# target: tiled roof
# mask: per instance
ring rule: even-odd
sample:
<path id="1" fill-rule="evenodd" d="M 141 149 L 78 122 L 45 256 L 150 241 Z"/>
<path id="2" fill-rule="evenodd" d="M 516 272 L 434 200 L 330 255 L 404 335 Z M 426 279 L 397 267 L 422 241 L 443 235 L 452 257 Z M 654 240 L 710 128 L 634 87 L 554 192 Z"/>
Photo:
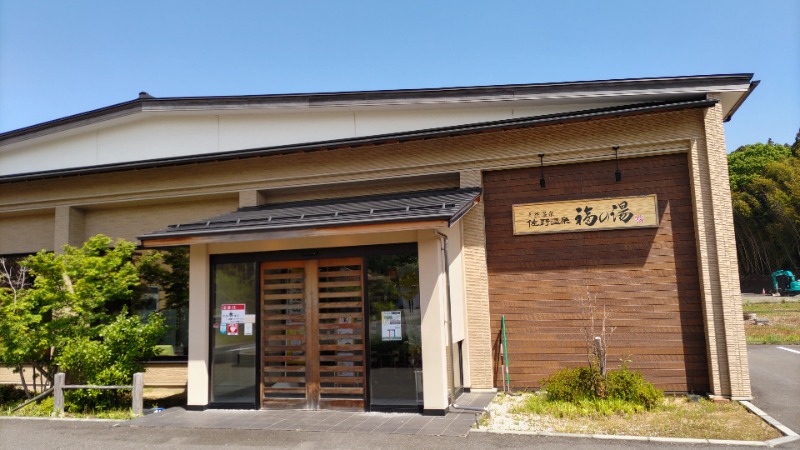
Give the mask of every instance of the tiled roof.
<path id="1" fill-rule="evenodd" d="M 418 221 L 446 221 L 451 226 L 456 222 L 478 202 L 481 188 L 466 188 L 409 192 L 394 194 L 355 197 L 264 205 L 255 207 L 241 208 L 234 212 L 194 222 L 171 225 L 167 229 L 149 233 L 138 238 L 143 241 L 173 238 L 260 231 L 283 231 L 310 228 L 330 228 L 343 226 Z"/>

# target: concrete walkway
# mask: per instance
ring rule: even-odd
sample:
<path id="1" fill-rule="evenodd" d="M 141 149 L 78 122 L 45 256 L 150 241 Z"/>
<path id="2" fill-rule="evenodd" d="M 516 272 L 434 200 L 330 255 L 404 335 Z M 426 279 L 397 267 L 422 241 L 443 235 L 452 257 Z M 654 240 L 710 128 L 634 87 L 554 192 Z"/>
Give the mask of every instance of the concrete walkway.
<path id="1" fill-rule="evenodd" d="M 449 412 L 446 416 L 440 417 L 406 413 L 350 412 L 342 411 L 272 410 L 222 410 L 188 411 L 182 408 L 171 408 L 163 412 L 147 415 L 119 425 L 124 426 L 146 428 L 199 428 L 286 431 L 304 431 L 348 433 L 357 432 L 413 435 L 466 436 L 476 420 L 476 412 Z M 457 403 L 463 406 L 486 407 L 495 395 L 491 393 L 466 393 L 459 398 Z"/>

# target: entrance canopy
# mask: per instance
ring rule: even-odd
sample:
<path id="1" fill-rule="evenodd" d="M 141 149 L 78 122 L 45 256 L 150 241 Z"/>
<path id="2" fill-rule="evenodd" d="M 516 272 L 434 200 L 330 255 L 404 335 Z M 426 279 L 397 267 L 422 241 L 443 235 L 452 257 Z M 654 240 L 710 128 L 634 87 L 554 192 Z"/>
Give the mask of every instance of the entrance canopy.
<path id="1" fill-rule="evenodd" d="M 241 208 L 234 212 L 194 222 L 171 225 L 166 229 L 147 234 L 139 237 L 144 247 L 161 247 L 202 243 L 291 238 L 296 237 L 409 230 L 452 226 L 480 200 L 481 188 L 435 190 L 285 203 L 269 204 L 253 207 Z"/>

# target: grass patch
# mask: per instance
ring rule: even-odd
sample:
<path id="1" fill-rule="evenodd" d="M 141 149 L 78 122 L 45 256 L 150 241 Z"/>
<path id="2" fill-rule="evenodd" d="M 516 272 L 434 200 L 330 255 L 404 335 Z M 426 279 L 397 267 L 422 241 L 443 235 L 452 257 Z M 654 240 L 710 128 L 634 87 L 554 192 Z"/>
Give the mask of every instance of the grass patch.
<path id="1" fill-rule="evenodd" d="M 545 396 L 533 393 L 509 396 L 500 394 L 490 406 L 492 417 L 482 420 L 481 426 L 493 430 L 541 431 L 571 433 L 693 438 L 708 439 L 726 439 L 760 441 L 781 437 L 780 433 L 738 403 L 715 403 L 704 399 L 693 402 L 684 397 L 669 397 L 661 404 L 648 411 L 641 406 L 618 400 L 587 400 L 574 403 L 547 400 Z"/>
<path id="2" fill-rule="evenodd" d="M 48 396 L 39 401 L 31 404 L 13 413 L 10 412 L 16 406 L 24 403 L 25 399 L 21 389 L 15 389 L 15 394 L 6 393 L 5 397 L 0 396 L 0 415 L 30 417 L 50 417 L 53 410 L 53 396 Z M 167 408 L 186 405 L 186 394 L 185 389 L 151 388 L 145 388 L 143 395 L 143 408 L 148 409 L 158 407 Z M 68 409 L 63 417 L 74 418 L 83 418 L 125 420 L 134 418 L 130 405 L 130 397 L 128 394 L 126 404 L 104 410 L 77 411 Z"/>
<path id="3" fill-rule="evenodd" d="M 746 340 L 748 344 L 777 344 L 800 345 L 800 301 L 785 301 L 778 303 L 745 303 L 742 310 L 746 313 L 755 313 L 758 319 L 768 319 L 769 325 L 757 325 L 749 321 L 745 321 Z"/>
<path id="4" fill-rule="evenodd" d="M 617 415 L 629 415 L 647 410 L 644 405 L 634 403 L 618 399 L 582 399 L 576 402 L 558 401 L 549 400 L 539 395 L 528 395 L 524 401 L 508 410 L 511 414 L 528 415 L 532 414 L 539 415 L 547 415 L 558 418 L 573 419 L 583 417 L 596 418 Z"/>

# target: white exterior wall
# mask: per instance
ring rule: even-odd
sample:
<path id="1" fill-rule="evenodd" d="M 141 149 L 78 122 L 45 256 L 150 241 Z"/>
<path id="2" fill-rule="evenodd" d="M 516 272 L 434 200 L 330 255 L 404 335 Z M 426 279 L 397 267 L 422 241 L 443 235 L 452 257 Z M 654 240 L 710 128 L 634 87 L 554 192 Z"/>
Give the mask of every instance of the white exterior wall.
<path id="1" fill-rule="evenodd" d="M 431 105 L 404 106 L 391 109 L 385 107 L 370 109 L 364 107 L 322 111 L 262 111 L 147 112 L 62 132 L 54 136 L 45 136 L 0 147 L 0 176 L 6 175 L 173 157 L 342 139 L 548 114 L 619 105 L 619 102 L 534 106 L 507 101 L 453 106 Z"/>
<path id="2" fill-rule="evenodd" d="M 210 275 L 209 256 L 206 244 L 199 244 L 190 246 L 189 313 L 189 343 L 187 397 L 187 406 L 203 406 L 208 404 L 209 396 L 209 361 L 210 291 Z"/>

